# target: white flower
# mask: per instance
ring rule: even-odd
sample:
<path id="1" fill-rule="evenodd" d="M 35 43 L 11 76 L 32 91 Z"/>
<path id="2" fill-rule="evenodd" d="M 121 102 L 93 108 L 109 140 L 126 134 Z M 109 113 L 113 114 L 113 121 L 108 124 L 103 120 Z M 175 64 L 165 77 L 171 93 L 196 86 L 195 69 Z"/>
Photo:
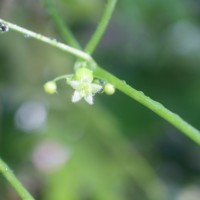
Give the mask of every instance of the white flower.
<path id="1" fill-rule="evenodd" d="M 74 103 L 80 101 L 83 97 L 87 103 L 92 105 L 93 103 L 93 96 L 100 91 L 101 91 L 102 87 L 101 85 L 94 83 L 92 83 L 86 79 L 85 80 L 85 76 L 84 79 L 79 81 L 77 80 L 73 80 L 69 83 L 74 90 L 75 88 L 75 91 L 72 97 L 72 102 Z"/>
<path id="2" fill-rule="evenodd" d="M 72 97 L 72 102 L 74 103 L 80 101 L 83 97 L 87 103 L 91 105 L 93 104 L 93 97 L 94 95 L 102 90 L 102 86 L 100 84 L 94 83 L 93 82 L 93 72 L 89 69 L 85 67 L 80 67 L 82 68 L 77 69 L 73 77 L 67 79 L 67 82 L 75 91 Z"/>

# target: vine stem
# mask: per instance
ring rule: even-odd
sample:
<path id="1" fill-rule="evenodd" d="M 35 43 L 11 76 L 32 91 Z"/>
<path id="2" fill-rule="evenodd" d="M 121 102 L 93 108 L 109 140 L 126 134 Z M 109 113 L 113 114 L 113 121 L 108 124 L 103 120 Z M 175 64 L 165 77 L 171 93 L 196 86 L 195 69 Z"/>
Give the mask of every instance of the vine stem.
<path id="1" fill-rule="evenodd" d="M 72 77 L 74 75 L 72 74 L 68 74 L 66 75 L 62 75 L 58 77 L 57 77 L 53 80 L 54 82 L 58 81 L 62 79 L 66 79 Z"/>
<path id="2" fill-rule="evenodd" d="M 160 103 L 153 100 L 139 91 L 138 91 L 119 79 L 108 72 L 99 67 L 92 58 L 91 56 L 84 52 L 71 47 L 53 40 L 41 35 L 20 27 L 11 23 L 8 22 L 0 19 L 0 22 L 2 22 L 6 24 L 10 28 L 14 30 L 23 34 L 27 34 L 32 37 L 56 47 L 62 50 L 70 53 L 89 62 L 96 77 L 100 78 L 109 82 L 122 92 L 139 102 L 169 122 L 181 131 L 195 142 L 200 145 L 200 131 L 195 128 L 188 123 L 179 116 L 166 108 L 161 104 Z"/>
<path id="3" fill-rule="evenodd" d="M 85 48 L 85 52 L 89 53 L 87 54 L 92 54 L 96 48 L 103 35 L 104 34 L 110 20 L 113 12 L 115 8 L 117 1 L 118 0 L 108 0 L 107 4 L 106 5 L 101 19 L 97 27 L 97 28 L 91 38 L 87 44 Z M 68 26 L 66 25 L 58 12 L 52 4 L 52 1 L 50 0 L 43 0 L 44 4 L 45 5 L 47 10 L 52 19 L 55 23 L 57 25 L 58 29 L 65 40 L 67 42 L 72 46 L 78 48 L 76 49 L 81 49 L 81 47 L 77 40 L 76 40 Z"/>
<path id="4" fill-rule="evenodd" d="M 85 51 L 86 52 L 90 54 L 92 54 L 102 37 L 106 29 L 111 18 L 113 12 L 115 8 L 117 1 L 118 0 L 108 0 L 107 4 L 104 10 L 104 12 L 100 21 L 95 32 L 90 40 L 86 46 Z"/>
<path id="5" fill-rule="evenodd" d="M 195 128 L 188 123 L 184 120 L 178 115 L 172 112 L 165 107 L 160 103 L 151 99 L 151 98 L 147 96 L 142 92 L 135 89 L 130 86 L 124 81 L 120 80 L 116 77 L 108 72 L 97 66 L 96 67 L 93 72 L 95 76 L 99 78 L 107 81 L 112 84 L 119 90 L 130 97 L 134 99 L 154 112 L 166 120 L 173 125 L 182 132 L 188 137 L 195 142 L 200 145 L 200 131 Z"/>
<path id="6" fill-rule="evenodd" d="M 78 49 L 81 49 L 81 47 L 78 42 L 75 38 L 73 34 L 70 29 L 64 21 L 60 14 L 55 7 L 52 2 L 52 0 L 43 0 L 43 3 L 45 7 L 46 8 L 49 15 L 57 27 L 57 28 L 65 42 L 69 44 L 69 45 Z"/>
<path id="7" fill-rule="evenodd" d="M 6 21 L 2 19 L 0 19 L 0 22 L 5 24 L 6 25 L 11 29 L 18 32 L 22 33 L 26 37 L 34 38 L 48 44 L 66 52 L 70 53 L 78 57 L 87 61 L 91 61 L 92 59 L 90 55 L 82 51 L 67 45 L 63 43 L 59 42 L 58 41 L 54 39 L 50 39 L 50 38 L 34 32 L 21 27 L 17 25 Z"/>
<path id="8" fill-rule="evenodd" d="M 24 187 L 19 181 L 16 177 L 12 171 L 4 161 L 0 158 L 0 171 L 4 176 L 17 192 L 22 199 L 25 200 L 34 200 L 34 199 Z"/>

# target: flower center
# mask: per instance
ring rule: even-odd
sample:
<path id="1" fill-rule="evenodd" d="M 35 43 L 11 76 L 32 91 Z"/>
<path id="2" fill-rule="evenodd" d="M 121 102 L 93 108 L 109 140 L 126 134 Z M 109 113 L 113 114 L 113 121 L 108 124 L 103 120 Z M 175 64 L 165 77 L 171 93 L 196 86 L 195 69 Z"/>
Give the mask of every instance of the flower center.
<path id="1" fill-rule="evenodd" d="M 90 84 L 85 82 L 81 82 L 81 83 L 77 89 L 77 90 L 79 93 L 81 97 L 85 97 L 91 95 L 92 93 L 92 89 Z"/>

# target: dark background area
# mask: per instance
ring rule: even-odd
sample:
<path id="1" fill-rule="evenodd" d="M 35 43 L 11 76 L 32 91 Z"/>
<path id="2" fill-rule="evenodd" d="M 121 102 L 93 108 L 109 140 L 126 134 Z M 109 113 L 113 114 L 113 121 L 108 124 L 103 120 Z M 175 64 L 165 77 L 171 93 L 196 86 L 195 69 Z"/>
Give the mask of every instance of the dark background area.
<path id="1" fill-rule="evenodd" d="M 198 200 L 200 195 L 200 148 L 167 122 L 162 119 L 149 110 L 118 91 L 112 96 L 96 95 L 93 107 L 82 101 L 76 104 L 71 103 L 72 89 L 63 81 L 59 82 L 57 94 L 49 96 L 43 92 L 43 83 L 61 75 L 73 72 L 74 57 L 61 51 L 26 36 L 10 31 L 0 35 L 0 155 L 9 165 L 17 176 L 24 184 L 37 200 L 119 200 L 154 200 Z M 109 26 L 102 40 L 94 54 L 95 59 L 101 67 L 107 70 L 152 98 L 158 101 L 196 127 L 200 130 L 200 0 L 119 0 Z M 27 0 L 0 0 L 0 17 L 8 21 L 58 40 L 63 41 L 41 1 Z M 70 27 L 82 46 L 86 45 L 101 17 L 106 0 L 60 0 L 54 2 L 64 20 Z M 15 200 L 19 199 L 16 193 L 0 174 L 0 200 Z"/>

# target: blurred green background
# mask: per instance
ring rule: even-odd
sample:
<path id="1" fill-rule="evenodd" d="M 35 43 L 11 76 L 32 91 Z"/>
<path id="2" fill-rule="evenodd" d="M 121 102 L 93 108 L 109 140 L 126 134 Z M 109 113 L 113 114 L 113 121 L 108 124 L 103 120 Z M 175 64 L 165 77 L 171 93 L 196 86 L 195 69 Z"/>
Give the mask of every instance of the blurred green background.
<path id="1" fill-rule="evenodd" d="M 71 103 L 72 89 L 68 87 L 64 81 L 59 81 L 58 94 L 50 96 L 44 93 L 43 86 L 45 82 L 63 74 L 72 73 L 75 58 L 52 47 L 17 33 L 11 31 L 0 35 L 0 155 L 10 166 L 18 177 L 37 200 L 175 200 L 198 200 L 200 195 L 200 148 L 172 126 L 152 112 L 118 91 L 113 96 L 95 95 L 95 104 L 91 106 L 82 101 L 76 104 Z M 200 130 L 200 0 L 119 0 L 111 22 L 100 44 L 94 54 L 94 58 L 102 67 L 154 99 L 162 103 L 168 108 L 177 113 Z M 63 41 L 41 1 L 29 0 L 0 0 L 0 17 L 26 28 L 58 40 Z M 64 20 L 70 27 L 82 46 L 86 44 L 98 23 L 104 8 L 105 0 L 60 0 L 54 2 Z M 19 200 L 18 196 L 1 174 L 0 177 L 0 200 Z"/>

